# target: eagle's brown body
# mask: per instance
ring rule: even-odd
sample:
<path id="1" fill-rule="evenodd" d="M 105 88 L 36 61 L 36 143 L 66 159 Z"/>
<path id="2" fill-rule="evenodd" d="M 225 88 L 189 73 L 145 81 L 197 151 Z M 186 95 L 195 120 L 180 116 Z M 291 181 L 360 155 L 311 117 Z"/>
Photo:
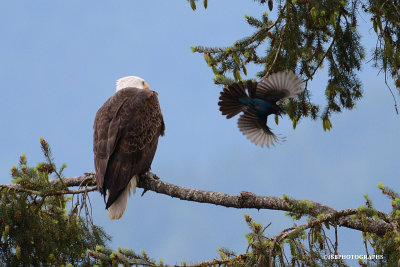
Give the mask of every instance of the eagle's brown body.
<path id="1" fill-rule="evenodd" d="M 165 127 L 157 95 L 154 91 L 129 87 L 118 91 L 110 98 L 109 98 L 97 112 L 94 123 L 94 159 L 97 185 L 99 190 L 104 197 L 108 196 L 106 204 L 106 210 L 123 194 L 129 185 L 131 179 L 135 176 L 139 176 L 150 170 L 151 164 L 157 148 L 159 135 L 164 135 Z M 126 205 L 126 200 L 125 203 L 124 212 Z"/>

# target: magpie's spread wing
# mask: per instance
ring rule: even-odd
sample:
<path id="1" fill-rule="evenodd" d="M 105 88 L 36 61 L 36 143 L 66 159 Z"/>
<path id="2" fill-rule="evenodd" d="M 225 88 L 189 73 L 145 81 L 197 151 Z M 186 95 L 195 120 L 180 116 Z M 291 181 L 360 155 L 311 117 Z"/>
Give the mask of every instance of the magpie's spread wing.
<path id="1" fill-rule="evenodd" d="M 270 129 L 267 125 L 267 117 L 263 118 L 259 118 L 256 114 L 248 111 L 245 111 L 238 120 L 238 128 L 246 137 L 248 139 L 255 144 L 263 147 L 264 145 L 268 147 L 275 144 L 285 140 L 284 138 L 280 138 L 275 135 Z"/>
<path id="2" fill-rule="evenodd" d="M 257 84 L 256 93 L 255 92 L 256 98 L 263 99 L 275 103 L 282 100 L 282 101 L 288 98 L 294 98 L 303 91 L 303 81 L 292 72 L 278 72 L 271 75 Z"/>

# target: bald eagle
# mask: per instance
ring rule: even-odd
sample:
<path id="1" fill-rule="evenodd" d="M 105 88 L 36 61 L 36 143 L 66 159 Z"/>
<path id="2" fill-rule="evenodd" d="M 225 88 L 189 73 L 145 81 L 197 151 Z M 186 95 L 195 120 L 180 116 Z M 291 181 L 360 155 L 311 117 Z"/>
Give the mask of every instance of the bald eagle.
<path id="1" fill-rule="evenodd" d="M 221 113 L 229 119 L 242 112 L 244 113 L 238 118 L 238 128 L 250 141 L 257 145 L 268 147 L 284 139 L 276 136 L 267 125 L 267 119 L 269 115 L 274 114 L 280 115 L 283 111 L 280 104 L 289 98 L 293 98 L 300 94 L 303 90 L 303 81 L 292 72 L 279 72 L 271 75 L 267 78 L 258 83 L 249 80 L 245 85 L 242 82 L 234 83 L 224 88 L 220 95 L 220 100 L 218 103 Z M 248 94 L 247 94 L 244 87 L 247 87 Z"/>
<path id="2" fill-rule="evenodd" d="M 112 220 L 121 218 L 126 209 L 128 196 L 131 190 L 135 194 L 139 176 L 150 170 L 151 164 L 157 148 L 159 136 L 163 136 L 165 129 L 164 122 L 156 92 L 151 90 L 144 80 L 135 76 L 128 76 L 118 80 L 116 86 L 116 93 L 106 101 L 97 112 L 94 122 L 94 134 L 93 147 L 97 186 L 104 199 L 108 196 L 106 204 L 109 218 Z"/>

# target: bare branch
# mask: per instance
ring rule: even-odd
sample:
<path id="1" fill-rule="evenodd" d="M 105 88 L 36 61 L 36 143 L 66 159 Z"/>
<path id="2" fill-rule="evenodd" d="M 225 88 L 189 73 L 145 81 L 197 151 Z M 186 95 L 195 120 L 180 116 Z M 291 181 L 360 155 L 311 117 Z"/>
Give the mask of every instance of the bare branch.
<path id="1" fill-rule="evenodd" d="M 288 211 L 293 211 L 289 203 L 282 198 L 269 196 L 258 196 L 253 193 L 241 191 L 238 196 L 217 192 L 193 189 L 187 188 L 162 181 L 154 173 L 148 173 L 141 176 L 138 183 L 138 187 L 155 192 L 184 200 L 202 203 L 207 203 L 227 207 L 253 209 L 264 209 Z M 337 219 L 337 225 L 361 231 L 368 231 L 380 235 L 384 235 L 389 230 L 393 230 L 397 229 L 390 217 L 384 213 L 378 213 L 379 216 L 385 220 L 373 220 L 367 217 L 367 225 L 365 228 L 360 220 L 354 220 L 344 215 Z M 61 192 L 67 194 L 82 192 L 81 193 L 95 190 L 95 173 L 85 173 L 85 176 L 72 177 L 63 179 L 65 183 L 68 187 L 81 186 L 92 186 L 86 189 L 82 189 L 69 192 Z M 307 214 L 316 217 L 320 214 L 335 214 L 343 212 L 317 202 L 309 201 L 313 205 Z M 21 187 L 14 185 L 0 185 L 3 188 L 8 188 L 19 191 Z M 60 180 L 52 180 L 51 183 L 56 183 Z M 300 204 L 300 200 L 296 201 Z"/>
<path id="2" fill-rule="evenodd" d="M 387 72 L 385 69 L 385 83 L 389 90 L 392 96 L 394 101 L 394 105 L 397 115 L 399 114 L 397 106 L 397 102 L 395 97 L 393 93 L 391 88 L 390 87 L 387 82 Z"/>

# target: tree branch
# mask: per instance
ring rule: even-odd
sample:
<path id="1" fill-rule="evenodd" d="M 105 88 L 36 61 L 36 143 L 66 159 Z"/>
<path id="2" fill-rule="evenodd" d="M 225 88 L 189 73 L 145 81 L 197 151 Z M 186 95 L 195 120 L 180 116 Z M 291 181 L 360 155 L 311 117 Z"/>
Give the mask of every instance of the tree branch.
<path id="1" fill-rule="evenodd" d="M 162 181 L 154 174 L 150 172 L 141 176 L 138 183 L 138 187 L 158 193 L 181 199 L 182 200 L 213 204 L 226 207 L 254 209 L 263 209 L 289 211 L 293 211 L 291 205 L 283 198 L 267 196 L 259 196 L 253 193 L 242 191 L 238 196 L 217 192 L 193 189 L 187 188 Z M 354 220 L 344 214 L 343 216 L 337 219 L 337 225 L 361 231 L 368 231 L 380 235 L 384 235 L 389 230 L 396 230 L 394 225 L 381 219 L 375 220 L 367 218 L 367 225 L 365 228 L 360 220 Z M 64 178 L 64 182 L 68 187 L 83 186 L 92 186 L 85 191 L 95 190 L 95 173 L 85 173 L 85 176 L 81 176 Z M 326 214 L 335 213 L 335 216 L 341 212 L 330 207 L 314 201 L 309 201 L 313 206 L 309 210 L 308 214 L 315 217 L 322 213 Z M 23 188 L 16 185 L 0 185 L 0 187 L 5 187 L 16 190 Z M 78 192 L 85 192 L 84 189 L 67 192 L 63 190 L 63 194 L 72 194 Z M 386 220 L 390 220 L 388 214 L 380 213 Z M 51 183 L 56 183 L 60 180 L 52 180 Z M 299 199 L 294 201 L 300 204 Z"/>
<path id="2" fill-rule="evenodd" d="M 6 184 L 8 185 L 0 185 L 0 188 L 4 188 L 13 190 L 19 192 L 23 192 L 40 196 L 44 197 L 57 195 L 70 194 L 74 195 L 77 194 L 94 191 L 97 189 L 97 186 L 86 187 L 76 190 L 67 190 L 69 191 L 64 190 L 60 191 L 48 192 L 44 193 L 39 191 L 25 188 L 18 185 L 10 184 Z M 61 181 L 58 178 L 57 180 L 50 181 L 55 184 L 56 183 Z M 64 183 L 63 184 L 68 187 L 68 185 Z M 62 179 L 61 182 L 63 182 Z"/>
<path id="3" fill-rule="evenodd" d="M 275 234 L 274 241 L 274 245 L 275 247 L 275 243 L 279 242 L 287 237 L 291 234 L 297 231 L 300 231 L 305 230 L 314 226 L 322 223 L 323 222 L 331 220 L 333 218 L 340 218 L 341 216 L 345 216 L 355 214 L 358 212 L 358 209 L 348 209 L 344 210 L 341 210 L 333 212 L 330 213 L 325 215 L 320 218 L 312 220 L 306 224 L 294 227 L 291 227 L 282 231 L 276 235 Z"/>
<path id="4" fill-rule="evenodd" d="M 280 38 L 280 42 L 275 55 L 274 59 L 267 72 L 262 78 L 260 81 L 261 82 L 266 79 L 269 75 L 281 51 L 282 45 L 284 39 L 284 35 L 287 27 L 287 25 L 286 23 L 281 33 Z"/>

